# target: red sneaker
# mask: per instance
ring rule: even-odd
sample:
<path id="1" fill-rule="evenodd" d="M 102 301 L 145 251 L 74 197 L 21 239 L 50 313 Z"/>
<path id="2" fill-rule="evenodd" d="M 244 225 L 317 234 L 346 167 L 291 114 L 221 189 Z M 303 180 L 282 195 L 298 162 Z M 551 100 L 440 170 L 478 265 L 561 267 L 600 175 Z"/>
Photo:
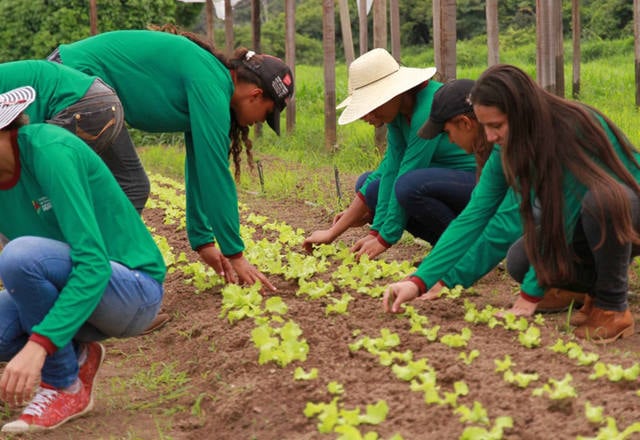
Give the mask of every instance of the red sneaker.
<path id="1" fill-rule="evenodd" d="M 91 397 L 93 396 L 93 383 L 99 368 L 104 360 L 105 354 L 105 349 L 103 345 L 97 342 L 90 342 L 81 344 L 81 349 L 79 357 L 79 371 L 78 376 Z"/>
<path id="2" fill-rule="evenodd" d="M 87 389 L 80 382 L 80 390 L 73 394 L 64 392 L 58 389 L 53 388 L 48 385 L 41 383 L 34 397 L 24 410 L 22 414 L 17 420 L 5 424 L 2 428 L 2 432 L 22 432 L 46 430 L 53 429 L 72 419 L 80 416 L 90 411 L 93 407 L 93 401 Z"/>

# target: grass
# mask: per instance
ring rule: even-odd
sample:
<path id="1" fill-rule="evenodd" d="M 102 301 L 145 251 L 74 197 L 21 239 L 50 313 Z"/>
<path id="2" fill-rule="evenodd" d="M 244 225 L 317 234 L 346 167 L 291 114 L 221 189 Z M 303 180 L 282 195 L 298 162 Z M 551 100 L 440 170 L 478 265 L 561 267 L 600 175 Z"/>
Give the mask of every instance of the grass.
<path id="1" fill-rule="evenodd" d="M 257 171 L 249 174 L 245 163 L 239 189 L 262 194 L 266 197 L 282 199 L 296 197 L 324 207 L 332 213 L 344 208 L 351 198 L 352 188 L 341 185 L 342 200 L 338 200 L 334 174 L 336 168 L 340 176 L 356 176 L 377 166 L 381 159 L 380 153 L 373 144 L 373 129 L 361 120 L 345 126 L 337 126 L 337 142 L 333 149 L 325 146 L 324 76 L 322 66 L 296 66 L 296 113 L 295 130 L 278 137 L 264 124 L 261 137 L 254 139 L 254 157 L 262 162 L 264 185 L 260 182 Z M 635 145 L 640 147 L 640 131 L 638 127 L 638 109 L 635 105 L 635 86 L 633 38 L 606 42 L 598 41 L 582 43 L 581 86 L 580 100 L 601 110 L 621 128 Z M 148 171 L 179 179 L 183 177 L 184 155 L 181 137 L 171 134 L 158 138 L 137 133 L 136 144 L 145 146 L 140 149 L 141 158 Z M 517 65 L 535 77 L 535 46 L 534 35 L 507 35 L 501 47 L 501 62 Z M 477 78 L 486 67 L 486 47 L 481 39 L 458 42 L 458 78 Z M 429 49 L 403 48 L 403 66 L 425 67 L 433 64 L 433 51 Z M 347 71 L 344 63 L 336 67 L 336 103 L 345 98 L 347 87 Z M 565 47 L 565 82 L 566 96 L 570 98 L 572 80 L 570 42 Z"/>

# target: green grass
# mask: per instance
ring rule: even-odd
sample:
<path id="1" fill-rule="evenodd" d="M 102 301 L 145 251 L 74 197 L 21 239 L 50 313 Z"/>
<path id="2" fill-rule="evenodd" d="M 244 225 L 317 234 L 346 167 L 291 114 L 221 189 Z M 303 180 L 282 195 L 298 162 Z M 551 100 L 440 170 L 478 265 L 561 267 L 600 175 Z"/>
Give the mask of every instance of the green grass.
<path id="1" fill-rule="evenodd" d="M 265 180 L 264 187 L 260 184 L 257 173 L 250 175 L 244 165 L 240 189 L 261 193 L 268 197 L 281 198 L 296 197 L 325 207 L 332 212 L 343 208 L 345 201 L 337 201 L 334 178 L 334 166 L 342 176 L 353 176 L 376 167 L 382 157 L 373 143 L 373 129 L 366 123 L 359 121 L 343 126 L 337 125 L 337 144 L 329 148 L 325 145 L 324 74 L 322 66 L 296 66 L 296 115 L 295 128 L 292 133 L 284 133 L 285 119 L 282 119 L 283 135 L 278 137 L 264 124 L 261 137 L 254 139 L 254 155 L 257 160 L 276 157 L 279 161 L 262 160 Z M 601 110 L 619 126 L 636 146 L 640 147 L 639 115 L 635 102 L 635 87 L 633 38 L 623 40 L 585 42 L 582 46 L 581 85 L 580 100 Z M 148 171 L 176 178 L 183 176 L 184 164 L 184 153 L 180 146 L 166 146 L 171 142 L 181 142 L 181 138 L 174 135 L 166 135 L 160 139 L 147 135 L 136 139 L 137 145 L 145 145 L 140 151 L 143 162 Z M 507 35 L 501 43 L 501 62 L 515 64 L 535 77 L 535 35 L 522 33 L 517 35 Z M 457 43 L 458 78 L 477 78 L 486 67 L 486 47 L 481 39 Z M 402 64 L 414 67 L 425 67 L 433 64 L 433 53 L 432 49 L 402 48 Z M 345 98 L 347 87 L 347 71 L 344 63 L 336 67 L 336 104 Z M 572 89 L 571 42 L 565 43 L 565 82 L 566 96 L 570 98 Z M 348 204 L 351 189 L 342 186 L 342 193 Z"/>

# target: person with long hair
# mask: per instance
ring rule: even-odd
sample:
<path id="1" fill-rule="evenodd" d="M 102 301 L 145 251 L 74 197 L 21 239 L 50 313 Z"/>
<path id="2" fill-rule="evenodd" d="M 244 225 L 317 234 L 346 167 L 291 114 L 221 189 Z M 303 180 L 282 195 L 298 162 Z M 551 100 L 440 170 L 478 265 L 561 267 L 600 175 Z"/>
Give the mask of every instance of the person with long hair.
<path id="1" fill-rule="evenodd" d="M 2 425 L 2 432 L 22 432 L 53 429 L 69 420 L 89 412 L 93 406 L 93 386 L 96 375 L 105 355 L 105 348 L 98 342 L 111 337 L 124 338 L 138 335 L 150 325 L 161 306 L 166 269 L 162 255 L 149 231 L 107 167 L 94 151 L 78 137 L 58 126 L 43 123 L 29 124 L 24 111 L 35 100 L 36 92 L 31 86 L 25 86 L 0 94 L 0 205 L 4 211 L 0 218 L 0 235 L 7 239 L 0 254 L 0 362 L 7 362 L 0 376 L 0 399 L 12 407 L 23 407 L 20 417 Z"/>
<path id="2" fill-rule="evenodd" d="M 248 127 L 257 122 L 266 122 L 279 134 L 280 114 L 294 90 L 293 73 L 283 61 L 270 55 L 255 53 L 245 48 L 238 48 L 229 59 L 199 36 L 171 26 L 166 26 L 155 30 L 125 30 L 102 33 L 74 43 L 60 45 L 48 58 L 103 80 L 116 91 L 124 107 L 125 119 L 132 127 L 149 132 L 183 132 L 186 146 L 185 182 L 187 205 L 187 232 L 190 244 L 203 261 L 229 282 L 253 284 L 258 281 L 269 290 L 276 290 L 267 277 L 247 261 L 243 254 L 244 244 L 241 238 L 236 185 L 229 169 L 229 155 L 234 160 L 236 180 L 240 177 L 240 159 L 243 142 L 251 165 L 251 143 L 248 136 Z"/>
<path id="3" fill-rule="evenodd" d="M 391 285 L 383 297 L 383 305 L 387 312 L 399 313 L 401 304 L 416 297 L 421 293 L 420 299 L 430 300 L 438 298 L 444 287 L 452 288 L 458 285 L 469 287 L 491 270 L 506 257 L 509 247 L 522 236 L 518 199 L 510 189 L 496 213 L 475 241 L 467 241 L 466 246 L 460 247 L 449 246 L 446 242 L 437 244 L 424 259 L 415 272 L 404 280 Z M 499 151 L 486 138 L 483 126 L 477 120 L 470 99 L 470 94 L 475 81 L 468 79 L 457 79 L 446 83 L 435 93 L 430 116 L 418 133 L 422 138 L 431 139 L 445 132 L 451 141 L 476 158 L 478 179 L 480 178 L 483 166 L 492 154 L 499 155 Z M 538 311 L 555 312 L 565 310 L 573 303 L 578 304 L 584 302 L 584 294 L 557 288 L 546 289 L 543 300 L 538 305 Z M 430 286 L 428 292 L 425 286 Z"/>
<path id="4" fill-rule="evenodd" d="M 640 154 L 617 126 L 597 109 L 553 95 L 534 82 L 523 70 L 511 65 L 496 65 L 486 70 L 475 83 L 470 97 L 477 119 L 484 127 L 487 140 L 499 146 L 500 154 L 490 157 L 485 166 L 478 186 L 468 206 L 445 233 L 447 243 L 463 242 L 481 232 L 498 208 L 510 188 L 518 195 L 524 236 L 511 246 L 507 255 L 507 270 L 521 285 L 520 295 L 509 311 L 520 316 L 532 316 L 546 288 L 556 286 L 588 293 L 584 304 L 571 320 L 577 337 L 603 343 L 634 335 L 635 323 L 628 304 L 628 269 L 633 257 L 640 254 L 640 164 Z"/>
<path id="5" fill-rule="evenodd" d="M 362 174 L 356 184 L 356 196 L 349 207 L 337 216 L 329 229 L 314 231 L 302 244 L 310 252 L 314 245 L 331 242 L 350 227 L 371 222 L 370 232 L 351 247 L 358 257 L 366 254 L 370 258 L 376 257 L 398 241 L 406 230 L 434 245 L 449 223 L 466 205 L 475 184 L 475 158 L 451 143 L 444 133 L 427 141 L 416 134 L 429 115 L 434 94 L 442 84 L 432 79 L 436 72 L 435 68 L 415 68 L 400 66 L 387 50 L 376 48 L 362 55 L 350 64 L 348 78 L 350 94 L 338 107 L 344 109 L 339 118 L 339 124 L 347 124 L 360 119 L 376 127 L 387 126 L 387 144 L 385 154 L 375 171 Z"/>

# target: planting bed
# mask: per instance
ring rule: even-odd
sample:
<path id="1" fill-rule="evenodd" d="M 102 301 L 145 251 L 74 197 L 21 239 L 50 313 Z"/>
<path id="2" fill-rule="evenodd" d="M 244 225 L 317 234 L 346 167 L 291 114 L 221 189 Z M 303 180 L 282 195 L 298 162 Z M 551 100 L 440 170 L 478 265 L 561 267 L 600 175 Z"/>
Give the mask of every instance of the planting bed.
<path id="1" fill-rule="evenodd" d="M 640 334 L 604 347 L 582 342 L 575 348 L 571 334 L 564 329 L 568 314 L 547 315 L 528 324 L 540 330 L 538 345 L 528 349 L 520 340 L 525 331 L 465 321 L 465 315 L 473 303 L 478 311 L 488 306 L 507 307 L 513 300 L 518 286 L 498 267 L 460 297 L 414 302 L 412 316 L 384 314 L 376 289 L 402 277 L 401 273 L 369 282 L 355 280 L 354 287 L 339 287 L 333 274 L 342 270 L 342 254 L 326 256 L 327 268 L 306 278 L 319 284 L 334 283 L 334 291 L 315 299 L 299 292 L 299 280 L 281 275 L 269 275 L 279 291 L 265 295 L 257 316 L 230 322 L 223 302 L 222 287 L 205 277 L 197 293 L 187 266 L 198 259 L 189 249 L 180 212 L 169 215 L 177 221 L 167 224 L 167 210 L 163 208 L 159 188 L 175 192 L 172 182 L 154 180 L 153 200 L 143 217 L 156 236 L 166 237 L 165 251 L 174 257 L 166 283 L 164 309 L 173 319 L 160 331 L 133 339 L 105 341 L 107 357 L 98 377 L 95 409 L 86 417 L 69 423 L 52 432 L 30 437 L 53 439 L 308 439 L 339 438 L 428 439 L 487 438 L 528 439 L 619 438 L 604 435 L 629 429 L 627 438 L 640 438 L 640 379 L 613 381 L 619 368 L 631 375 L 640 362 Z M 289 242 L 282 243 L 281 257 L 287 261 L 304 257 L 297 236 L 328 225 L 332 216 L 300 201 L 274 202 L 251 194 L 241 194 L 243 223 L 256 231 L 245 231 L 259 248 L 279 241 L 287 224 L 295 229 Z M 299 328 L 301 334 L 291 332 L 300 346 L 290 360 L 286 356 L 260 363 L 261 353 L 254 341 L 257 327 L 266 323 L 273 330 L 270 341 L 285 337 L 282 328 Z M 381 260 L 418 262 L 428 249 L 408 239 L 384 253 Z M 632 273 L 631 305 L 636 318 L 640 317 L 637 277 Z M 367 233 L 367 227 L 352 229 L 342 237 L 348 244 Z M 523 388 L 504 380 L 509 377 L 524 378 L 535 373 L 538 377 Z M 339 300 L 346 294 L 352 296 L 344 314 L 339 312 Z M 602 418 L 584 412 L 586 407 L 602 407 Z M 297 368 L 300 375 L 318 373 L 313 379 L 293 379 Z M 16 415 L 5 408 L 3 421 Z M 282 303 L 265 301 L 278 295 Z M 561 354 L 561 347 L 574 349 Z"/>

